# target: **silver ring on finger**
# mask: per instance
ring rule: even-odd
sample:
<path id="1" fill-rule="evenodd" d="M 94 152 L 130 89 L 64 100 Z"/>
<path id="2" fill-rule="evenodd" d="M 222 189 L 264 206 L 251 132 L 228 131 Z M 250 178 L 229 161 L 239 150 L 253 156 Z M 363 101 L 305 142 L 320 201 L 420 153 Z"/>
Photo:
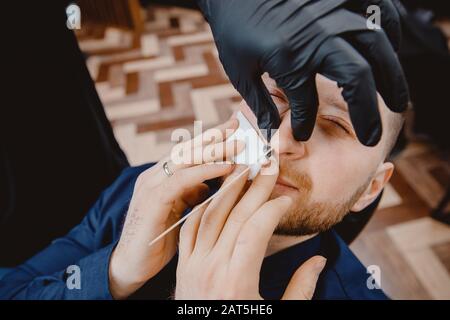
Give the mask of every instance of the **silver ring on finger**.
<path id="1" fill-rule="evenodd" d="M 167 161 L 163 163 L 163 170 L 167 177 L 170 177 L 174 174 L 170 169 L 168 165 L 168 161 Z"/>

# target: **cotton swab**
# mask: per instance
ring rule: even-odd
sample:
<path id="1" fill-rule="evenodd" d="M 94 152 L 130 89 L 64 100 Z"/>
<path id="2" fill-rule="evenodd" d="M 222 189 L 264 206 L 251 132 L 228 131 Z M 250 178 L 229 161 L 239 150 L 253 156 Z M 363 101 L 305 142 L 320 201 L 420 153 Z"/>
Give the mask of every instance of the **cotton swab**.
<path id="1" fill-rule="evenodd" d="M 204 201 L 193 210 L 187 214 L 171 226 L 148 244 L 150 246 L 157 242 L 186 220 L 193 214 L 199 211 L 201 207 L 209 202 L 229 188 L 232 184 L 250 170 L 249 165 L 248 167 L 227 184 L 219 189 L 216 193 L 212 195 Z M 267 151 L 263 155 L 267 160 L 267 157 L 273 150 L 269 147 Z M 263 157 L 259 157 L 258 161 L 263 160 Z"/>

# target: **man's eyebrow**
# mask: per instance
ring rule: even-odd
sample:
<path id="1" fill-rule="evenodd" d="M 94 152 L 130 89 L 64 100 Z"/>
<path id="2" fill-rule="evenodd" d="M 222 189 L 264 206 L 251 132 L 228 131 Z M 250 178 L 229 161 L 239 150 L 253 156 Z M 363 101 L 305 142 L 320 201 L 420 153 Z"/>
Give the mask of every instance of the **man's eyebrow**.
<path id="1" fill-rule="evenodd" d="M 340 92 L 333 92 L 331 93 L 325 93 L 324 96 L 324 102 L 329 105 L 333 106 L 348 114 L 348 108 Z M 277 87 L 268 87 L 269 94 L 287 102 L 289 102 L 287 98 L 283 92 Z"/>

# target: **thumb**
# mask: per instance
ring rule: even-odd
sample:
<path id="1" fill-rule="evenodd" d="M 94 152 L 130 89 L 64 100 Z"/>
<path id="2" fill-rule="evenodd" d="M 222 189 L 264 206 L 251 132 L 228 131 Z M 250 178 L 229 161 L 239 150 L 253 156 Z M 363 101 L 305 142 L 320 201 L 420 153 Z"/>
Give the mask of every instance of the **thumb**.
<path id="1" fill-rule="evenodd" d="M 289 283 L 282 298 L 284 300 L 311 300 L 314 294 L 315 289 L 318 278 L 325 265 L 326 261 L 325 257 L 319 256 L 314 256 L 301 265 L 294 274 Z"/>

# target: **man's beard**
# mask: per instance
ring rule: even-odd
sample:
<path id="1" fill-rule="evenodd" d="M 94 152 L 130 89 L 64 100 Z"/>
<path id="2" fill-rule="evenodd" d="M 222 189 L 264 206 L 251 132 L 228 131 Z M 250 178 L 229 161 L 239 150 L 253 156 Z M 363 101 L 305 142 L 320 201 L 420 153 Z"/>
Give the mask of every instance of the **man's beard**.
<path id="1" fill-rule="evenodd" d="M 287 213 L 283 216 L 276 229 L 274 234 L 289 236 L 299 236 L 312 234 L 326 231 L 342 220 L 367 187 L 368 182 L 359 188 L 349 199 L 339 202 L 315 202 L 311 200 L 311 194 L 313 186 L 311 178 L 306 173 L 298 172 L 288 162 L 280 161 L 280 171 L 279 176 L 288 177 L 290 182 L 294 184 L 298 189 L 297 196 L 294 200 L 292 205 Z M 270 198 L 275 198 L 281 195 L 273 192 Z"/>

